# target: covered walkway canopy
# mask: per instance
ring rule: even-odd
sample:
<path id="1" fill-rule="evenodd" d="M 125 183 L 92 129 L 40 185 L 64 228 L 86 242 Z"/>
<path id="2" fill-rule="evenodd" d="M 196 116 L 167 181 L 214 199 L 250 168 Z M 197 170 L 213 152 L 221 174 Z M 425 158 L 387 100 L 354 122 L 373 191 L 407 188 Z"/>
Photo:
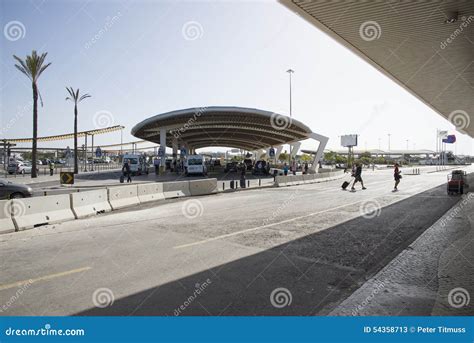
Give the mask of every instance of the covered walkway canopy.
<path id="1" fill-rule="evenodd" d="M 313 0 L 280 0 L 281 3 L 349 49 L 396 82 L 456 126 L 459 131 L 474 137 L 474 0 L 432 0 L 394 1 L 390 0 L 370 1 L 345 0 L 335 1 Z"/>
<path id="2" fill-rule="evenodd" d="M 256 151 L 298 142 L 310 138 L 317 139 L 320 143 L 318 149 L 320 158 L 328 139 L 323 136 L 313 133 L 310 128 L 295 119 L 276 113 L 251 108 L 214 106 L 184 109 L 156 115 L 137 124 L 131 132 L 135 137 L 173 148 L 173 153 L 176 154 L 178 148 L 186 148 L 191 154 L 196 149 L 206 147 L 227 147 L 238 148 L 250 151 Z"/>

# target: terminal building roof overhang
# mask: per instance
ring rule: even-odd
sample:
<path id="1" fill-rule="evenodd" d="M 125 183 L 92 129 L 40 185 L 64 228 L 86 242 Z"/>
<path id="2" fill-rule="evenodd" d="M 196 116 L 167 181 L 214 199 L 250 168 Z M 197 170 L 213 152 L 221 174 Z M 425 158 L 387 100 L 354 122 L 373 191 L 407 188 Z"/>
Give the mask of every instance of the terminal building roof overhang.
<path id="1" fill-rule="evenodd" d="M 394 1 L 390 0 L 374 1 L 345 0 L 337 1 L 314 0 L 280 0 L 281 3 L 355 53 L 403 87 L 470 136 L 474 138 L 474 0 L 432 0 Z M 451 23 L 445 22 L 452 18 L 458 19 Z"/>
<path id="2" fill-rule="evenodd" d="M 160 128 L 166 128 L 166 146 L 171 147 L 175 138 L 180 145 L 185 145 L 194 149 L 214 146 L 239 148 L 252 151 L 297 141 L 307 139 L 312 132 L 307 126 L 296 120 L 276 113 L 257 109 L 237 107 L 201 107 L 174 111 L 156 115 L 137 124 L 130 132 L 136 137 L 160 144 Z"/>

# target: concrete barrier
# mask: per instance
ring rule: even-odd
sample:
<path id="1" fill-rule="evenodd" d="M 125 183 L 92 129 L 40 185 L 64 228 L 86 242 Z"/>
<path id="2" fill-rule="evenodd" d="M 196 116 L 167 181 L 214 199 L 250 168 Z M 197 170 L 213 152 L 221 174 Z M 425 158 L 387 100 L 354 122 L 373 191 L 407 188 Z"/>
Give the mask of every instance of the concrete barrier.
<path id="1" fill-rule="evenodd" d="M 303 178 L 304 184 L 310 184 L 314 182 L 315 178 L 315 174 L 306 174 L 302 176 L 304 177 Z"/>
<path id="2" fill-rule="evenodd" d="M 12 201 L 10 200 L 0 200 L 0 234 L 14 232 L 15 230 L 15 226 L 11 216 L 12 208 Z"/>
<path id="3" fill-rule="evenodd" d="M 283 187 L 288 186 L 288 176 L 278 176 L 275 178 L 275 182 L 278 187 Z"/>
<path id="4" fill-rule="evenodd" d="M 71 209 L 71 204 L 70 195 L 66 194 L 56 195 L 23 199 L 12 199 L 13 205 L 13 220 L 17 229 L 18 230 L 29 229 L 39 225 L 48 224 L 52 224 L 64 221 L 76 219 Z"/>
<path id="5" fill-rule="evenodd" d="M 189 188 L 189 181 L 178 181 L 174 182 L 167 182 L 163 183 L 163 192 L 165 199 L 183 197 L 192 195 L 191 194 Z"/>
<path id="6" fill-rule="evenodd" d="M 108 188 L 108 200 L 113 210 L 116 210 L 122 208 L 139 204 L 140 202 L 138 195 L 137 185 L 129 185 L 125 186 L 120 186 L 112 187 Z"/>
<path id="7" fill-rule="evenodd" d="M 138 190 L 138 196 L 140 203 L 144 203 L 154 201 L 166 199 L 163 193 L 163 184 L 161 183 L 148 183 L 146 184 L 139 184 L 138 187 L 137 192 Z"/>
<path id="8" fill-rule="evenodd" d="M 217 191 L 217 179 L 213 178 L 214 179 L 193 180 L 189 180 L 189 190 L 192 196 L 199 195 L 203 195 L 216 193 Z"/>
<path id="9" fill-rule="evenodd" d="M 71 193 L 71 207 L 76 219 L 95 215 L 99 213 L 103 213 L 111 211 L 112 209 L 108 201 L 108 194 L 107 189 L 102 189 L 98 190 L 93 190 L 76 193 Z"/>

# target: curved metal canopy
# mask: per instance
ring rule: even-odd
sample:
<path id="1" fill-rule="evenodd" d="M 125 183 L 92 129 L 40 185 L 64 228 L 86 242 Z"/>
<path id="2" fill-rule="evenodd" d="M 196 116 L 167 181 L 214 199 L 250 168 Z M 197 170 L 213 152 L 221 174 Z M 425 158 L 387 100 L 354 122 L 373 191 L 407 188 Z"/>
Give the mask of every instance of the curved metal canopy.
<path id="1" fill-rule="evenodd" d="M 457 130 L 474 138 L 474 0 L 422 0 L 400 1 L 385 0 L 371 1 L 342 0 L 338 1 L 310 0 L 278 0 L 284 5 L 361 57 L 414 95 L 453 124 Z"/>
<path id="2" fill-rule="evenodd" d="M 214 146 L 239 148 L 247 150 L 257 150 L 305 139 L 313 133 L 307 126 L 296 120 L 283 115 L 257 109 L 237 107 L 222 107 L 204 107 L 179 110 L 156 115 L 141 122 L 131 129 L 131 133 L 136 137 L 160 144 L 160 129 L 166 128 L 166 146 L 172 146 L 174 139 L 180 144 L 194 149 Z"/>

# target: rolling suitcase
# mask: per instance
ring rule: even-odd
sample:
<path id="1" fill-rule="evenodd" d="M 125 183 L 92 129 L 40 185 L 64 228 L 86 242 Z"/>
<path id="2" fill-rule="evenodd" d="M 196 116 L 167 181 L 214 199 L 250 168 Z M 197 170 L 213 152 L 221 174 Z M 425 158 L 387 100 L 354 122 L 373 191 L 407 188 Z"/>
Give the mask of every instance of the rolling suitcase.
<path id="1" fill-rule="evenodd" d="M 121 175 L 120 178 L 120 183 L 124 183 L 124 175 Z"/>
<path id="2" fill-rule="evenodd" d="M 347 190 L 346 189 L 350 184 L 350 182 L 344 181 L 341 187 L 342 187 L 343 190 Z"/>

